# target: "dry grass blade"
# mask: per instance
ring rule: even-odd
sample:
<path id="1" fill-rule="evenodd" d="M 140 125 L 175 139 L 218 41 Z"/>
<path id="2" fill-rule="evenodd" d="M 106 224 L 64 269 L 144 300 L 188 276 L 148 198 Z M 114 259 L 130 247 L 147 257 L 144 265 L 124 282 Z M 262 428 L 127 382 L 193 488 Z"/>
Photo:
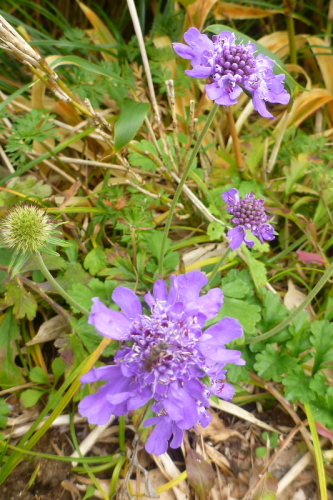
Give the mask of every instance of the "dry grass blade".
<path id="1" fill-rule="evenodd" d="M 283 10 L 273 9 L 262 9 L 257 7 L 251 6 L 250 7 L 227 2 L 219 1 L 214 7 L 212 11 L 217 20 L 240 19 L 255 19 L 262 18 L 276 14 L 285 12 Z"/>
<path id="2" fill-rule="evenodd" d="M 332 49 L 326 45 L 326 44 L 321 38 L 313 36 L 308 37 L 306 36 L 305 38 L 315 56 L 323 77 L 327 90 L 333 94 L 333 75 L 332 71 L 333 65 L 333 60 Z"/>
<path id="3" fill-rule="evenodd" d="M 288 126 L 294 126 L 298 127 L 303 121 L 314 113 L 323 106 L 333 101 L 333 96 L 328 90 L 324 89 L 320 89 L 316 88 L 318 89 L 313 89 L 309 92 L 303 93 L 295 99 L 289 119 Z"/>

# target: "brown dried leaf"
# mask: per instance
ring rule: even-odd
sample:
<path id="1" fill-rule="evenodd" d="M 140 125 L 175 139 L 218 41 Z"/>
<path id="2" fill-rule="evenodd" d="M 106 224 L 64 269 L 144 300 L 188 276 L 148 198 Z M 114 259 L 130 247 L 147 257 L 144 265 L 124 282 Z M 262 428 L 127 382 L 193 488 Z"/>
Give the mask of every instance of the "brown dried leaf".
<path id="1" fill-rule="evenodd" d="M 333 62 L 333 57 L 332 53 L 331 48 L 327 47 L 323 39 L 313 36 L 309 37 L 305 36 L 306 40 L 310 46 L 312 51 L 315 56 L 323 77 L 327 90 L 331 93 L 333 93 L 333 76 L 332 72 Z"/>
<path id="2" fill-rule="evenodd" d="M 54 340 L 62 336 L 71 332 L 71 329 L 67 321 L 62 316 L 58 315 L 44 322 L 39 329 L 35 337 L 25 345 L 29 346 L 33 345 Z"/>
<path id="3" fill-rule="evenodd" d="M 191 487 L 197 492 L 200 499 L 201 500 L 207 499 L 210 491 L 214 485 L 215 481 L 215 473 L 210 463 L 204 460 L 202 456 L 195 451 L 196 450 L 189 449 L 186 458 L 186 468 L 188 475 L 188 480 Z"/>
<path id="4" fill-rule="evenodd" d="M 201 30 L 205 22 L 208 15 L 212 10 L 217 1 L 218 0 L 197 0 L 186 7 L 187 15 L 185 19 L 184 27 L 183 32 L 187 31 L 190 26 L 194 26 L 198 29 Z"/>
<path id="5" fill-rule="evenodd" d="M 212 416 L 212 422 L 205 428 L 201 427 L 199 424 L 196 426 L 200 435 L 213 441 L 217 443 L 224 441 L 234 436 L 244 440 L 244 437 L 236 431 L 230 428 L 226 428 L 223 422 L 219 417 L 217 413 L 213 412 L 210 412 Z"/>
<path id="6" fill-rule="evenodd" d="M 279 13 L 283 13 L 284 11 L 276 9 L 263 9 L 252 6 L 249 7 L 237 4 L 220 1 L 215 5 L 213 9 L 213 13 L 216 19 L 220 20 L 235 19 L 255 19 L 262 18 Z"/>
<path id="7" fill-rule="evenodd" d="M 288 279 L 288 290 L 284 297 L 284 304 L 287 308 L 289 310 L 296 308 L 303 302 L 306 297 L 306 295 L 297 289 L 293 283 L 291 279 Z M 311 305 L 308 305 L 305 309 L 309 316 L 309 320 L 313 319 L 315 315 Z"/>
<path id="8" fill-rule="evenodd" d="M 292 110 L 289 117 L 288 126 L 293 125 L 297 127 L 307 118 L 318 110 L 326 104 L 333 102 L 333 96 L 328 90 L 316 88 L 311 90 L 310 92 L 305 92 L 301 94 L 295 99 Z"/>

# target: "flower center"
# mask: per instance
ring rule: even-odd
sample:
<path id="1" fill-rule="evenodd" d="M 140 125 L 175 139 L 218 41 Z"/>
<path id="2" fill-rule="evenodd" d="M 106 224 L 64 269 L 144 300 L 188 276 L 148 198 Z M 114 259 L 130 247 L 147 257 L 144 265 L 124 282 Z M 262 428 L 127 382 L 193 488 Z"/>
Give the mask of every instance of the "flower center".
<path id="1" fill-rule="evenodd" d="M 233 216 L 232 223 L 236 225 L 242 225 L 248 229 L 256 229 L 260 224 L 264 224 L 268 221 L 269 217 L 265 212 L 264 205 L 264 200 L 254 198 L 254 195 L 248 195 L 248 197 L 240 201 L 233 206 L 229 206 L 228 210 Z"/>
<path id="2" fill-rule="evenodd" d="M 224 41 L 219 39 L 218 41 L 214 43 L 215 47 L 214 54 L 215 52 L 215 63 L 213 71 L 214 71 L 213 79 L 217 81 L 223 76 L 228 74 L 234 76 L 247 77 L 256 72 L 256 63 L 253 55 L 247 48 L 240 44 L 241 45 L 228 46 L 224 44 Z"/>

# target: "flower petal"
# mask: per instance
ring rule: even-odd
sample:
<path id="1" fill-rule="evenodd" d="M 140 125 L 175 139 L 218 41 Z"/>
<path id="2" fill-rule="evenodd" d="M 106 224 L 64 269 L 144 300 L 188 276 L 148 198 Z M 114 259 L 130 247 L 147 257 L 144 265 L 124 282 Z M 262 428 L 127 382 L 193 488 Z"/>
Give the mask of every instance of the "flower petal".
<path id="1" fill-rule="evenodd" d="M 124 314 L 110 309 L 101 302 L 99 298 L 93 298 L 93 303 L 94 302 L 91 313 L 88 320 L 88 323 L 96 327 L 97 332 L 104 336 L 118 340 L 127 340 L 129 337 L 129 327 L 130 323 Z"/>
<path id="2" fill-rule="evenodd" d="M 112 295 L 113 300 L 122 310 L 128 319 L 132 320 L 142 313 L 142 306 L 140 300 L 132 290 L 126 287 L 118 286 L 114 291 Z"/>
<path id="3" fill-rule="evenodd" d="M 231 188 L 231 189 L 222 194 L 222 197 L 227 204 L 232 206 L 236 204 L 240 201 L 239 192 L 237 189 L 233 188 Z"/>
<path id="4" fill-rule="evenodd" d="M 79 404 L 79 412 L 82 416 L 87 418 L 89 421 L 89 423 L 100 425 L 106 424 L 109 420 L 112 414 L 112 406 L 106 398 L 109 388 L 109 387 L 113 383 L 108 383 L 100 388 L 98 392 L 94 394 L 86 396 Z"/>
<path id="5" fill-rule="evenodd" d="M 243 329 L 239 321 L 234 318 L 226 317 L 221 320 L 207 329 L 201 338 L 202 342 L 206 343 L 212 347 L 212 348 L 227 344 L 232 341 L 243 336 Z"/>
<path id="6" fill-rule="evenodd" d="M 184 39 L 188 45 L 190 45 L 196 52 L 200 52 L 213 50 L 214 47 L 213 42 L 209 39 L 207 35 L 201 33 L 197 28 L 191 27 L 184 35 Z"/>
<path id="7" fill-rule="evenodd" d="M 195 78 L 208 78 L 213 72 L 213 71 L 212 67 L 209 67 L 196 65 L 190 70 L 186 70 L 185 73 L 189 76 Z"/>
<path id="8" fill-rule="evenodd" d="M 147 453 L 153 454 L 160 455 L 166 452 L 168 448 L 168 441 L 171 437 L 172 433 L 172 424 L 170 419 L 165 417 L 159 417 L 160 419 L 156 426 L 153 430 L 145 446 Z"/>
<path id="9" fill-rule="evenodd" d="M 230 240 L 230 246 L 232 250 L 235 250 L 240 247 L 244 240 L 246 236 L 246 232 L 243 226 L 238 226 L 234 228 L 233 228 L 228 231 L 228 237 Z"/>
<path id="10" fill-rule="evenodd" d="M 208 320 L 216 316 L 220 310 L 223 304 L 223 291 L 217 288 L 212 288 L 207 294 L 202 296 L 198 298 L 195 305 L 199 312 L 205 315 L 207 320 Z"/>

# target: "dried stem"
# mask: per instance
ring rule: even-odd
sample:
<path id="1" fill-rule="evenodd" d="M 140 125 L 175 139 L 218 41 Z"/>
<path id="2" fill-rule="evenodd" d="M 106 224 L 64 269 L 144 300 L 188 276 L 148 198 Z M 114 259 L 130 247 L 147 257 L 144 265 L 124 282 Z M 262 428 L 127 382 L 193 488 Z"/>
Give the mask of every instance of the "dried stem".
<path id="1" fill-rule="evenodd" d="M 231 106 L 227 106 L 226 109 L 228 122 L 229 126 L 230 134 L 232 138 L 237 167 L 240 172 L 244 171 L 244 164 L 241 152 L 240 143 L 237 131 L 235 125 L 234 119 L 232 111 Z"/>

